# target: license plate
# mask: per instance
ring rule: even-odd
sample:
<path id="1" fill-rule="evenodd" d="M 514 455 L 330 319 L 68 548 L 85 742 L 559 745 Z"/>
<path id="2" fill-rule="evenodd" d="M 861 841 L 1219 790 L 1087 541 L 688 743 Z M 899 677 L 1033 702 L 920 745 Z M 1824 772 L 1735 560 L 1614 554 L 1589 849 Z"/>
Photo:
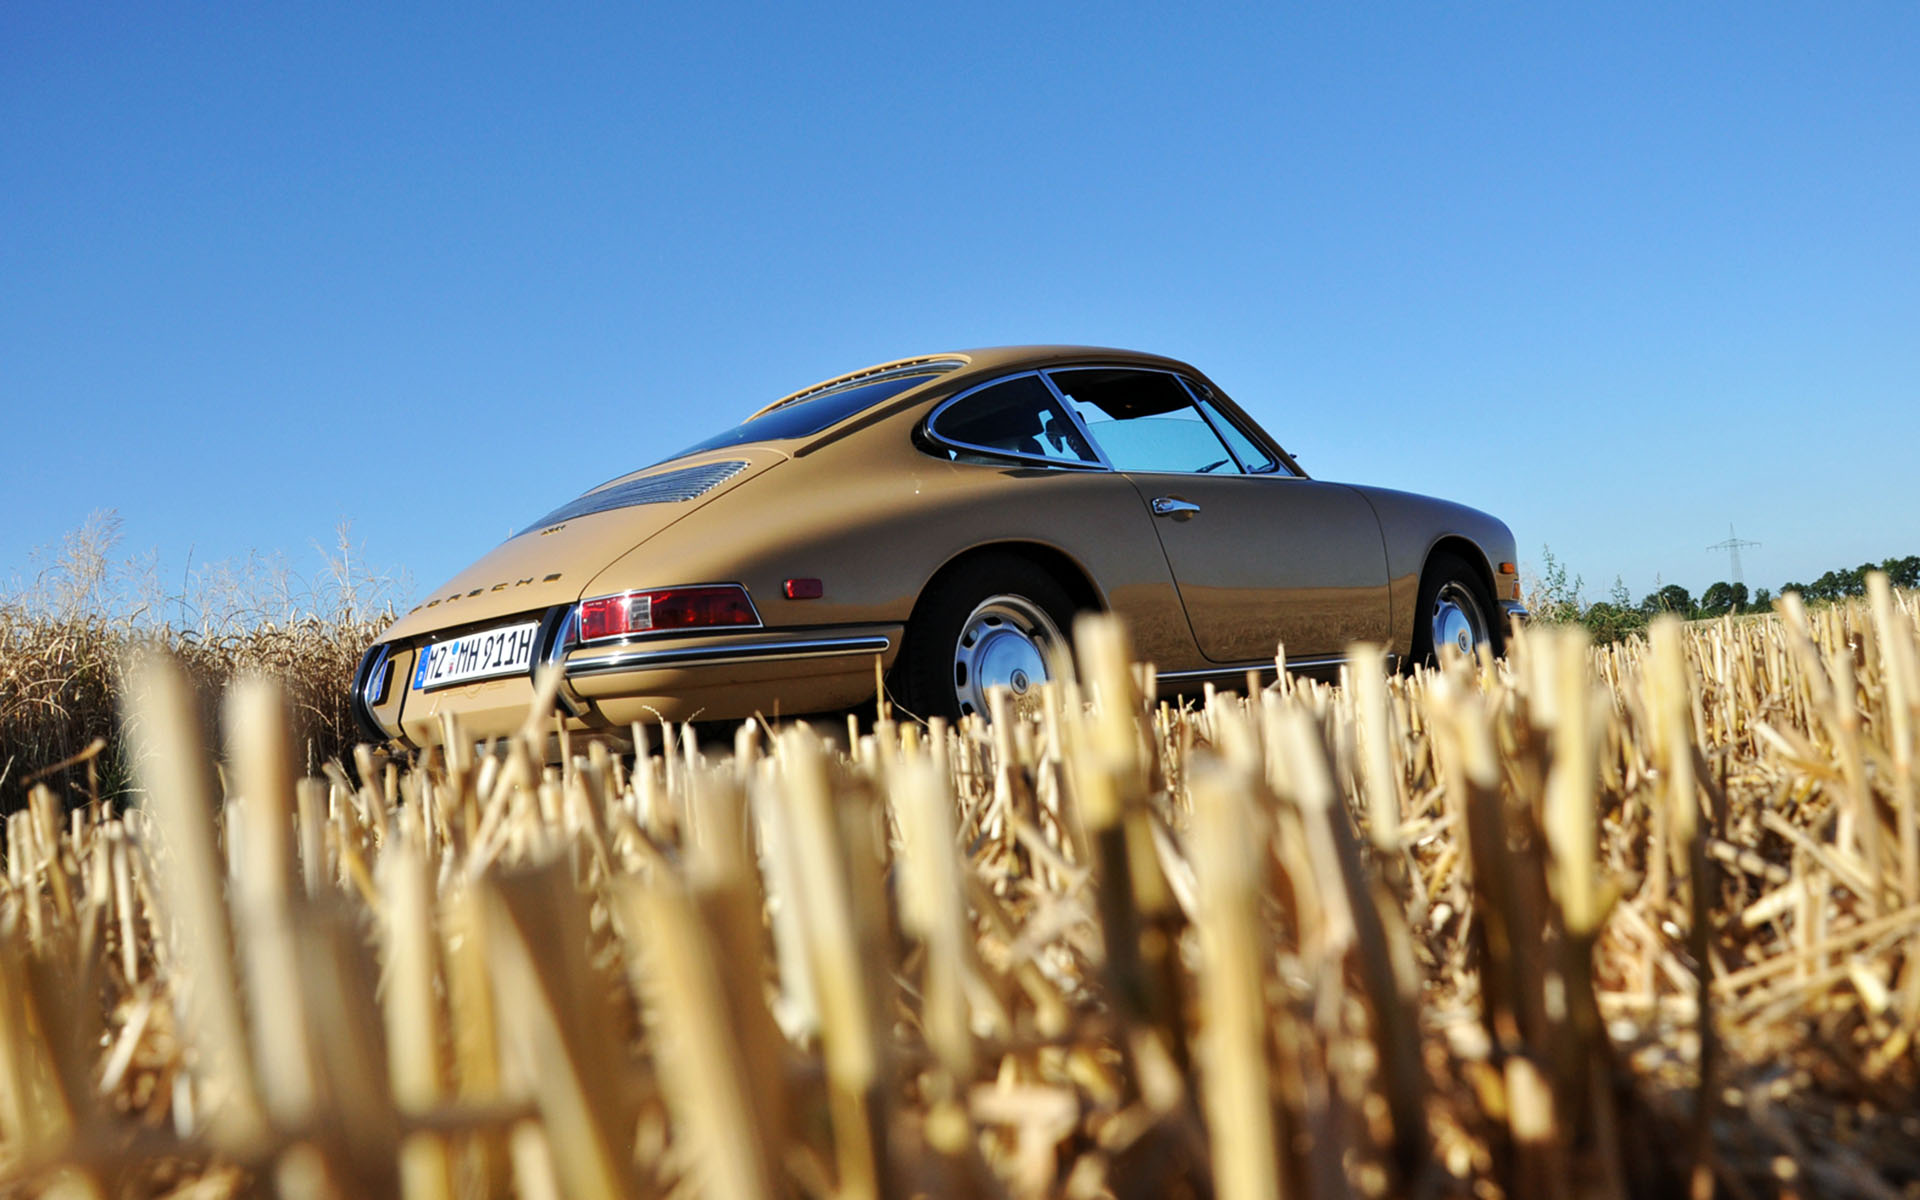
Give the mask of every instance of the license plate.
<path id="1" fill-rule="evenodd" d="M 479 679 L 527 672 L 531 664 L 538 622 L 482 631 L 423 648 L 413 680 L 414 690 L 426 690 Z"/>

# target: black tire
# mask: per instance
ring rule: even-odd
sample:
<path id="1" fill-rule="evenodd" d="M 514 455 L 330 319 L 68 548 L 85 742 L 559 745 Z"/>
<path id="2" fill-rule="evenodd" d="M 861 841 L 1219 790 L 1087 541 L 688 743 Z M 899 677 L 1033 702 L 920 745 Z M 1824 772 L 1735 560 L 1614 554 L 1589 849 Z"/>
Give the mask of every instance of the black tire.
<path id="1" fill-rule="evenodd" d="M 1478 624 L 1470 639 L 1474 648 L 1488 642 L 1496 655 L 1504 653 L 1504 631 L 1497 607 L 1480 574 L 1457 553 L 1442 550 L 1430 559 L 1424 572 L 1415 611 L 1410 663 L 1437 667 L 1436 622 L 1443 604 L 1452 605 L 1458 611 L 1469 599 L 1477 609 Z M 1454 644 L 1458 645 L 1460 623 L 1448 621 L 1448 627 L 1455 631 Z M 1465 614 L 1467 626 L 1472 626 L 1474 614 Z"/>
<path id="2" fill-rule="evenodd" d="M 1037 660 L 1021 650 L 1020 638 L 1036 647 L 1057 637 L 1069 649 L 1074 605 L 1062 585 L 1043 568 L 1018 555 L 994 552 L 967 559 L 937 576 L 924 592 L 908 624 L 893 683 L 896 697 L 908 712 L 923 719 L 939 715 L 953 721 L 984 706 L 979 677 L 968 678 L 962 657 L 996 666 L 1010 661 L 1020 675 L 1004 681 L 1018 693 L 1048 677 L 1033 678 L 1033 663 L 1045 661 L 1045 648 Z M 960 643 L 970 624 L 994 640 L 990 644 L 977 637 L 968 649 Z M 980 610 L 991 601 L 1016 601 L 984 612 Z M 1028 624 L 1050 627 L 1031 630 Z"/>

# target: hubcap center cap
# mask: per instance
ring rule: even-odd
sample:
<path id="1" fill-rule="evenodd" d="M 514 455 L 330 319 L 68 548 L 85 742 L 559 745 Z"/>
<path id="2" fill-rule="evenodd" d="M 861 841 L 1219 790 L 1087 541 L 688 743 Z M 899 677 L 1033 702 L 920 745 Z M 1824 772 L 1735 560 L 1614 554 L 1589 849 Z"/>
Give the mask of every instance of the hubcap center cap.
<path id="1" fill-rule="evenodd" d="M 964 624 L 954 656 L 956 697 L 962 715 L 972 713 L 987 714 L 989 693 L 996 687 L 1006 688 L 1023 711 L 1051 676 L 1047 656 L 1049 648 L 1058 645 L 1061 639 L 1052 619 L 1024 596 L 998 595 L 982 601 Z"/>
<path id="2" fill-rule="evenodd" d="M 976 657 L 980 688 L 983 695 L 994 686 L 1006 686 L 1017 694 L 1026 692 L 1035 677 L 1045 678 L 1045 666 L 1038 647 L 1022 632 L 1005 627 L 993 631 L 983 638 Z"/>
<path id="3" fill-rule="evenodd" d="M 1485 623 L 1478 606 L 1459 584 L 1450 584 L 1443 588 L 1435 604 L 1433 615 L 1433 646 L 1437 649 L 1443 646 L 1451 646 L 1467 658 L 1472 658 L 1478 645 L 1487 638 Z"/>

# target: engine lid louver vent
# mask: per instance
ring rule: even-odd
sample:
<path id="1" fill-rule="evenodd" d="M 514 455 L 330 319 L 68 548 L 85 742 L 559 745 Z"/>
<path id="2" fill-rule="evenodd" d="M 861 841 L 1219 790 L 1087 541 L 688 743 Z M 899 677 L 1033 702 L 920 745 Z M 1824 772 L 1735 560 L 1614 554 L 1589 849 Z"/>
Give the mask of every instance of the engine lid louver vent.
<path id="1" fill-rule="evenodd" d="M 648 504 L 681 502 L 700 497 L 744 470 L 748 463 L 739 459 L 705 464 L 641 477 L 589 492 L 551 512 L 526 527 L 525 533 L 543 529 L 580 517 L 621 508 Z"/>

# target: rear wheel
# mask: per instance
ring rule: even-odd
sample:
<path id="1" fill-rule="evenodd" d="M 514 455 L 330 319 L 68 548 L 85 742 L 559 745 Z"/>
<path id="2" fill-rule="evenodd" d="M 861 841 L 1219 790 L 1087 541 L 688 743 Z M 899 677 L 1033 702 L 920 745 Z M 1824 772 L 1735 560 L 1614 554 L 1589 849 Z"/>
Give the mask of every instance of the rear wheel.
<path id="1" fill-rule="evenodd" d="M 1442 647 L 1450 645 L 1471 658 L 1480 644 L 1491 644 L 1495 653 L 1502 651 L 1502 642 L 1491 616 L 1495 608 L 1477 572 L 1457 554 L 1443 552 L 1431 558 L 1421 584 L 1412 644 L 1412 662 L 1435 666 Z"/>
<path id="2" fill-rule="evenodd" d="M 1065 652 L 1073 604 L 1057 581 L 1035 564 L 1013 555 L 993 554 L 967 561 L 932 583 L 909 624 L 902 654 L 906 706 L 918 717 L 944 716 L 953 721 L 970 714 L 987 715 L 990 689 L 1006 686 L 1017 703 L 1036 695 L 1040 684 L 1051 678 L 1054 655 Z"/>

